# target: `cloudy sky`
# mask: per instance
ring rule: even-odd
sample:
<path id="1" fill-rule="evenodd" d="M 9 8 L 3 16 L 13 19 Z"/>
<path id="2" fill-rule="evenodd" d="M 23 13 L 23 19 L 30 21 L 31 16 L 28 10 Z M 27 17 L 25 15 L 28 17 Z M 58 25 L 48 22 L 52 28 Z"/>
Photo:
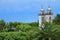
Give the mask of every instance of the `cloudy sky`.
<path id="1" fill-rule="evenodd" d="M 38 20 L 38 15 L 40 12 L 41 7 L 42 5 L 45 11 L 46 14 L 46 11 L 49 5 L 50 5 L 51 10 L 52 10 L 53 15 L 53 19 L 55 17 L 57 13 L 60 13 L 60 0 L 0 0 L 0 20 L 3 19 L 7 22 L 13 21 L 11 22 L 15 21 L 22 22 L 34 22 Z"/>

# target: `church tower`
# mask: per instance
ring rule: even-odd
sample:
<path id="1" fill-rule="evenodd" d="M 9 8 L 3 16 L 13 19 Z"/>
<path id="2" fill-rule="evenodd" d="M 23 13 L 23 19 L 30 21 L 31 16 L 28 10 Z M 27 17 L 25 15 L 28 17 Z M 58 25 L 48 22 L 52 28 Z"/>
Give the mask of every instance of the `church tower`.
<path id="1" fill-rule="evenodd" d="M 45 17 L 44 13 L 44 9 L 42 7 L 39 14 L 39 27 L 43 25 L 44 19 L 44 15 Z"/>
<path id="2" fill-rule="evenodd" d="M 45 24 L 43 24 L 45 21 L 51 23 L 52 23 L 52 15 L 51 8 L 49 6 L 45 15 L 44 13 L 44 9 L 42 7 L 39 14 L 39 27 L 41 27 Z"/>
<path id="3" fill-rule="evenodd" d="M 52 23 L 52 14 L 51 9 L 52 8 L 48 7 L 45 20 L 47 22 Z"/>

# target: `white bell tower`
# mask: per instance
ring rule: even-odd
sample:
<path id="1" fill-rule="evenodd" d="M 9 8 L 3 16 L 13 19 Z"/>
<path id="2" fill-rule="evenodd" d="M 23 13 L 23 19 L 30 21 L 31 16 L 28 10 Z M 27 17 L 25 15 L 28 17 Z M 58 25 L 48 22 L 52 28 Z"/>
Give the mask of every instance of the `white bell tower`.
<path id="1" fill-rule="evenodd" d="M 43 24 L 44 20 L 44 9 L 42 7 L 39 14 L 39 26 L 40 28 Z"/>
<path id="2" fill-rule="evenodd" d="M 52 14 L 51 9 L 52 8 L 48 7 L 45 19 L 46 22 L 52 23 Z"/>

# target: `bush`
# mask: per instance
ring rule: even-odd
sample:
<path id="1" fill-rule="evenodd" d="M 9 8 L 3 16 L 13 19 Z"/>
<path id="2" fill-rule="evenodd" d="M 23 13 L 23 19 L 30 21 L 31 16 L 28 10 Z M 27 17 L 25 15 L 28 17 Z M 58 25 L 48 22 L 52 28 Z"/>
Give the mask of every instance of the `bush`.
<path id="1" fill-rule="evenodd" d="M 36 38 L 36 34 L 39 32 L 35 30 L 31 31 L 33 30 L 30 30 L 26 32 L 19 31 L 21 32 L 1 32 L 0 35 L 0 40 L 32 40 Z"/>

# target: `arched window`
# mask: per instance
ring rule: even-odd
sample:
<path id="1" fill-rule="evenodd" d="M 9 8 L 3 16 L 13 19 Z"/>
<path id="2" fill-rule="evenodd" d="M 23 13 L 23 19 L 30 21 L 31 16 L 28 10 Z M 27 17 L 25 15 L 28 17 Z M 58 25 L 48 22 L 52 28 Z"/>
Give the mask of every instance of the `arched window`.
<path id="1" fill-rule="evenodd" d="M 49 22 L 51 22 L 51 17 L 49 17 Z"/>

